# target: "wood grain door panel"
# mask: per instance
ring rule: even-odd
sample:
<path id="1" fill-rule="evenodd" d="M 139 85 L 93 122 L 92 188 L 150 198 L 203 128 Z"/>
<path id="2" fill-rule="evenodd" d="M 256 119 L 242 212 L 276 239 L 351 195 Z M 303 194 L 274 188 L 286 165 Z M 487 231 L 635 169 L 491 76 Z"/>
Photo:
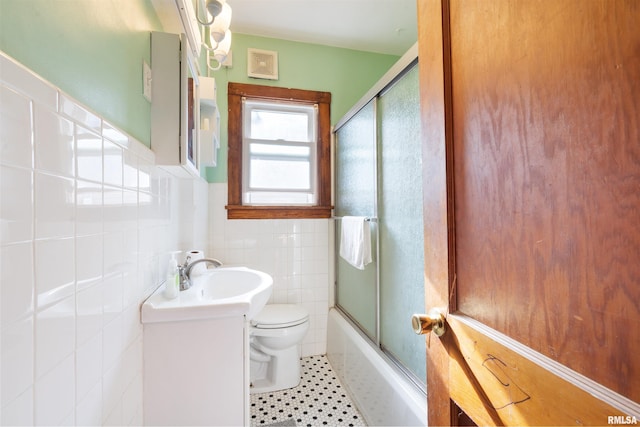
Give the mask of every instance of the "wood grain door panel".
<path id="1" fill-rule="evenodd" d="M 497 1 L 485 2 L 455 1 L 451 2 L 451 37 L 455 180 L 456 269 L 459 310 L 631 398 L 640 402 L 640 364 L 633 363 L 640 351 L 640 193 L 640 20 L 637 2 L 610 1 Z"/>
<path id="2" fill-rule="evenodd" d="M 640 416 L 640 203 L 640 3 L 633 0 L 418 0 L 424 185 L 425 294 L 426 310 L 436 307 L 449 311 L 450 333 L 439 339 L 431 336 L 427 354 L 427 379 L 430 425 L 455 423 L 453 400 L 479 425 L 490 424 L 607 424 L 609 416 Z M 498 337 L 505 337 L 511 344 L 506 346 Z"/>

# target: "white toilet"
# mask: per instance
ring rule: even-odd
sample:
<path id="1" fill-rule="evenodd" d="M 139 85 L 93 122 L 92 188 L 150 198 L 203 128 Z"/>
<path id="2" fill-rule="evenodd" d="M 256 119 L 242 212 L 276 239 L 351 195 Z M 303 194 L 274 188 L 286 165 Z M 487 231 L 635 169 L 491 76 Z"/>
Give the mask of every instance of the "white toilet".
<path id="1" fill-rule="evenodd" d="M 261 393 L 287 389 L 297 386 L 300 381 L 300 345 L 309 327 L 309 316 L 307 311 L 304 307 L 293 304 L 267 304 L 260 313 L 251 320 L 250 343 L 250 367 L 251 393 Z"/>

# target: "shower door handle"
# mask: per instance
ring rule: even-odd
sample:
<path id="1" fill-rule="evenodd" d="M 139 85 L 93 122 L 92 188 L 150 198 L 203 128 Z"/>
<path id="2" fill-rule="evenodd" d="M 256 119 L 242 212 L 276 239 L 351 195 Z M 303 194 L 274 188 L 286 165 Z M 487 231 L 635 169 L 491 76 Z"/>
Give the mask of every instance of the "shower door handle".
<path id="1" fill-rule="evenodd" d="M 432 331 L 439 337 L 443 335 L 446 331 L 445 324 L 445 316 L 438 309 L 433 309 L 427 314 L 414 314 L 411 319 L 412 327 L 415 333 L 419 335 L 427 334 Z"/>

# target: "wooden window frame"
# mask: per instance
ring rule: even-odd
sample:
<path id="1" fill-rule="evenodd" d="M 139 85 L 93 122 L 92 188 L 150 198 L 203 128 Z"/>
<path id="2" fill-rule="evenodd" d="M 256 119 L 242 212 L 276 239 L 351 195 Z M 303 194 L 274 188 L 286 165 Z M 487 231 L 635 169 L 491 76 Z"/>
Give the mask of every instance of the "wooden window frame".
<path id="1" fill-rule="evenodd" d="M 228 87 L 228 203 L 226 207 L 228 219 L 261 219 L 330 218 L 332 213 L 331 196 L 331 148 L 330 139 L 331 135 L 330 114 L 331 93 L 229 82 Z M 243 158 L 243 148 L 242 131 L 243 127 L 242 98 L 248 98 L 269 101 L 278 101 L 295 102 L 318 105 L 318 136 L 316 157 L 317 161 L 317 201 L 315 205 L 309 206 L 285 205 L 281 206 L 243 205 L 242 200 Z"/>

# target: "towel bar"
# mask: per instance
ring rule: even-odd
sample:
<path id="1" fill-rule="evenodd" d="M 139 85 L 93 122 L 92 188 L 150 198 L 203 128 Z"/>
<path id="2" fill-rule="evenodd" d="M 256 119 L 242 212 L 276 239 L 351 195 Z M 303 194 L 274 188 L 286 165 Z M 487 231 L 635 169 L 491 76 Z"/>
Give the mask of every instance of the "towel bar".
<path id="1" fill-rule="evenodd" d="M 373 222 L 377 222 L 377 218 L 371 217 L 367 217 L 366 216 L 365 221 Z M 344 217 L 335 217 L 335 216 L 330 219 L 339 220 L 340 220 Z"/>

